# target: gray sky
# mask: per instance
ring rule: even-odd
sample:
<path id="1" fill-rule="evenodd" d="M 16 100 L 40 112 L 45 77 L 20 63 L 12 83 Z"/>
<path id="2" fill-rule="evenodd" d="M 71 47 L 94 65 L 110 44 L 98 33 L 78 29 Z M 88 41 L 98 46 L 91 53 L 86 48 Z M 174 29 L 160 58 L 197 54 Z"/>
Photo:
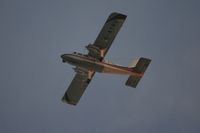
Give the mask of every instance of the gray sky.
<path id="1" fill-rule="evenodd" d="M 0 58 L 1 62 L 0 69 L 0 133 L 86 133 L 90 132 L 97 133 L 120 133 L 124 132 L 145 133 L 200 133 L 200 90 L 199 85 L 200 51 L 200 2 L 197 0 L 101 0 L 86 0 L 82 1 L 56 0 L 0 0 Z M 61 102 L 61 99 L 74 76 L 74 72 L 71 65 L 61 63 L 60 55 L 64 53 L 69 53 L 74 51 L 86 53 L 84 46 L 94 41 L 108 16 L 112 12 L 120 12 L 128 16 L 125 22 L 108 53 L 106 58 L 122 65 L 128 65 L 132 58 L 141 56 L 151 58 L 152 62 L 145 75 L 136 89 L 125 86 L 126 76 L 102 74 L 97 73 L 81 99 L 78 105 L 74 107 Z"/>

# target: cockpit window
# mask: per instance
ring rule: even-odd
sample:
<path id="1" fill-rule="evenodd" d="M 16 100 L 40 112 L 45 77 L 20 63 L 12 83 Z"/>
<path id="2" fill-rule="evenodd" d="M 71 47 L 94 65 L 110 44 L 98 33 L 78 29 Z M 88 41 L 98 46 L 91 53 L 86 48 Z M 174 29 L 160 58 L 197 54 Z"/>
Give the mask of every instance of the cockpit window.
<path id="1" fill-rule="evenodd" d="M 73 52 L 73 54 L 80 55 L 84 55 L 82 54 L 77 52 Z"/>

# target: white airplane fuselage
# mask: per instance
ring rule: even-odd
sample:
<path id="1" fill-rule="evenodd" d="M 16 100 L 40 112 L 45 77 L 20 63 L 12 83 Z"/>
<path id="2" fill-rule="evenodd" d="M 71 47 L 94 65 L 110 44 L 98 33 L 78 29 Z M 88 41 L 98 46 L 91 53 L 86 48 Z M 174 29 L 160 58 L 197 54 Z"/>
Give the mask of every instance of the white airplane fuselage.
<path id="1" fill-rule="evenodd" d="M 75 66 L 87 69 L 91 71 L 93 71 L 103 73 L 121 74 L 131 75 L 140 76 L 142 77 L 143 75 L 144 74 L 136 71 L 132 68 L 114 64 L 105 62 L 106 61 L 100 61 L 86 55 L 83 55 L 78 53 L 74 53 L 72 54 L 65 54 L 61 55 L 61 57 L 63 61 Z"/>

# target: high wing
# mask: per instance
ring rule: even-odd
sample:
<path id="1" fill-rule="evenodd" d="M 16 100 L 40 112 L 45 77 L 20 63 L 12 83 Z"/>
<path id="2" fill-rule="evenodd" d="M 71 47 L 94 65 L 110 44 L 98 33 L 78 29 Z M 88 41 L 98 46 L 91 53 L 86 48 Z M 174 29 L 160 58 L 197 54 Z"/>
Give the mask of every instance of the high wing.
<path id="1" fill-rule="evenodd" d="M 87 46 L 87 47 L 89 51 L 88 56 L 92 57 L 96 59 L 101 60 L 104 58 L 112 43 L 117 34 L 120 29 L 126 18 L 126 15 L 121 14 L 117 13 L 111 13 L 105 23 L 103 27 L 95 41 L 94 44 L 91 44 Z M 66 102 L 73 105 L 76 105 L 79 101 L 84 92 L 95 73 L 94 71 L 90 71 L 83 68 L 77 67 L 75 69 L 76 73 L 77 72 L 75 76 L 62 99 L 63 102 Z"/>
<path id="2" fill-rule="evenodd" d="M 111 13 L 105 23 L 103 27 L 95 41 L 94 44 L 89 44 L 87 47 L 89 51 L 88 55 L 97 59 L 102 60 L 104 58 L 112 43 L 117 34 L 125 20 L 127 16 L 119 13 Z"/>
<path id="3" fill-rule="evenodd" d="M 95 73 L 94 71 L 90 71 L 83 68 L 76 67 L 78 68 L 75 68 L 76 73 L 77 72 L 75 76 L 70 85 L 65 93 L 65 94 L 62 99 L 63 102 L 67 102 L 69 104 L 76 105 L 79 101 L 82 95 L 90 82 L 90 81 L 94 75 Z"/>

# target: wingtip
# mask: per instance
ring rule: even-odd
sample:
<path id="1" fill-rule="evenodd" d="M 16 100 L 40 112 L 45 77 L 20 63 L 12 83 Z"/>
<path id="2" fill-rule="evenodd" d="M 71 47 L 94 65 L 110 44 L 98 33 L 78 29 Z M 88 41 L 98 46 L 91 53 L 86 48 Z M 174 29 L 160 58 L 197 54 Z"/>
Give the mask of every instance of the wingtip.
<path id="1" fill-rule="evenodd" d="M 122 18 L 126 18 L 127 16 L 127 15 L 120 13 L 116 12 L 112 12 L 110 15 L 110 16 L 114 16 L 118 15 L 122 17 Z"/>
<path id="2" fill-rule="evenodd" d="M 120 13 L 114 12 L 110 14 L 108 20 L 105 22 L 111 22 L 109 21 L 120 19 L 121 20 L 125 20 L 127 16 L 127 15 L 122 14 Z"/>
<path id="3" fill-rule="evenodd" d="M 149 62 L 153 61 L 151 60 L 153 59 L 142 57 L 140 57 L 140 59 L 144 59 L 148 61 Z"/>
<path id="4" fill-rule="evenodd" d="M 65 97 L 64 95 L 62 99 L 61 99 L 63 103 L 68 103 L 66 104 L 74 105 L 75 107 L 76 103 L 75 103 L 69 99 L 69 98 L 66 94 Z"/>

